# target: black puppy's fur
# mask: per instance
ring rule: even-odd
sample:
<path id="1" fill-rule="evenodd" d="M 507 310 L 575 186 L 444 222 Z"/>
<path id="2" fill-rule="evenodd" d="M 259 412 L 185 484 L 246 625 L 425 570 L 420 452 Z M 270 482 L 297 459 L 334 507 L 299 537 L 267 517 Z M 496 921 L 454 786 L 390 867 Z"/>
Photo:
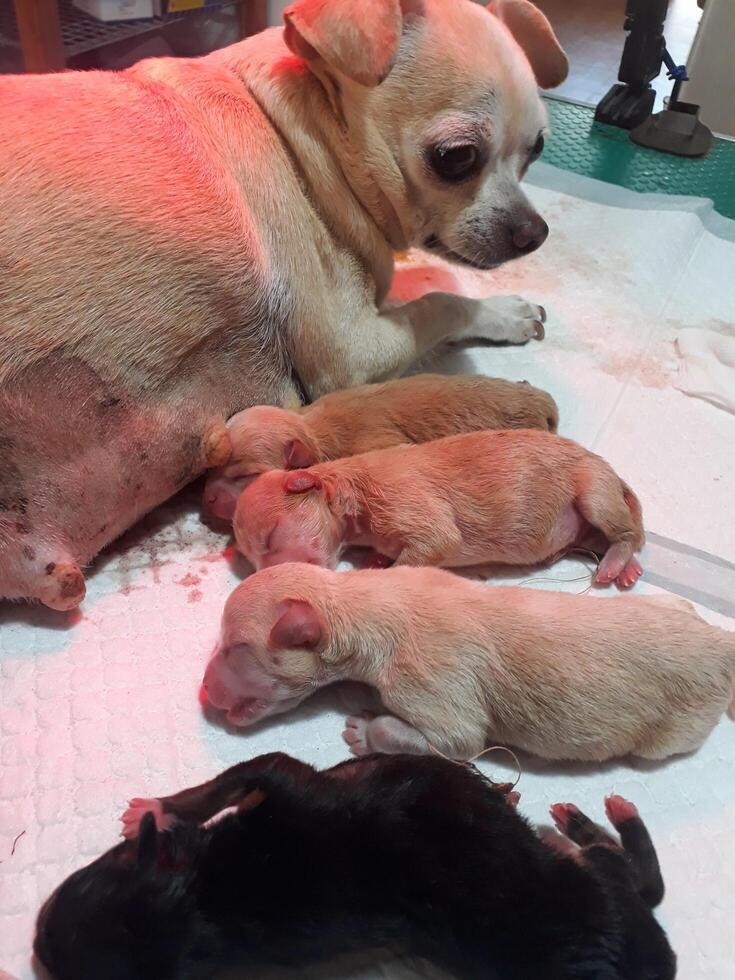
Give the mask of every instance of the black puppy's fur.
<path id="1" fill-rule="evenodd" d="M 152 814 L 144 816 L 138 841 L 122 843 L 65 881 L 39 912 L 35 955 L 58 980 L 200 980 L 224 964 L 239 964 L 247 976 L 258 977 L 258 964 L 307 965 L 350 951 L 382 948 L 425 958 L 464 980 L 673 980 L 676 959 L 651 910 L 664 893 L 657 859 L 642 821 L 626 820 L 625 849 L 580 814 L 585 840 L 570 827 L 568 836 L 587 845 L 570 858 L 541 840 L 501 793 L 474 768 L 431 757 L 371 755 L 321 772 L 278 752 L 233 767 L 209 783 L 162 800 L 164 812 L 178 819 L 173 831 L 157 832 Z M 198 825 L 224 808 L 242 802 L 243 809 L 204 829 Z"/>

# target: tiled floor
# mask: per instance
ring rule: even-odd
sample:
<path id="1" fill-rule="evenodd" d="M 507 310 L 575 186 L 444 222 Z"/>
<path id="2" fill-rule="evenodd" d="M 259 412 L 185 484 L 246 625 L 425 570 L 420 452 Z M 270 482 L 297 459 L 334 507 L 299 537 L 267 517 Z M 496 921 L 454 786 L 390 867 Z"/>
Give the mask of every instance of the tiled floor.
<path id="1" fill-rule="evenodd" d="M 538 6 L 547 14 L 570 58 L 571 68 L 569 78 L 556 92 L 560 95 L 575 101 L 596 105 L 616 80 L 625 37 L 623 27 L 625 16 L 625 0 L 535 0 Z M 671 0 L 665 31 L 667 46 L 676 63 L 685 62 L 692 43 L 701 14 L 696 0 Z M 658 94 L 657 105 L 659 109 L 663 96 L 670 93 L 672 84 L 663 73 L 652 83 Z"/>

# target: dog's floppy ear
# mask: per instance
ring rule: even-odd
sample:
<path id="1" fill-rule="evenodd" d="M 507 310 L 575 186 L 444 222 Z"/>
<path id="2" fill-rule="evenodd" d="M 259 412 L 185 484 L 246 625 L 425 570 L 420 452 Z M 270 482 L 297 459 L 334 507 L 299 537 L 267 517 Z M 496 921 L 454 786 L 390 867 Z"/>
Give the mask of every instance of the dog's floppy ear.
<path id="1" fill-rule="evenodd" d="M 322 641 L 322 625 L 319 615 L 310 603 L 304 600 L 288 599 L 279 605 L 280 615 L 271 630 L 269 637 L 269 647 L 276 649 L 315 649 Z"/>
<path id="2" fill-rule="evenodd" d="M 322 489 L 322 483 L 317 475 L 307 471 L 301 470 L 287 471 L 283 484 L 284 492 L 291 494 L 299 494 Z"/>
<path id="3" fill-rule="evenodd" d="M 492 0 L 486 8 L 504 23 L 524 52 L 535 74 L 538 85 L 545 89 L 553 88 L 561 84 L 567 76 L 569 67 L 568 60 L 548 20 L 541 10 L 528 0 Z"/>
<path id="4" fill-rule="evenodd" d="M 284 461 L 286 469 L 300 469 L 312 466 L 316 461 L 314 453 L 307 447 L 305 443 L 298 439 L 292 439 L 284 446 Z"/>
<path id="5" fill-rule="evenodd" d="M 389 73 L 397 55 L 402 29 L 401 0 L 298 0 L 284 10 L 285 42 L 293 52 L 309 62 L 321 57 L 325 64 L 363 86 L 372 87 L 378 85 Z"/>

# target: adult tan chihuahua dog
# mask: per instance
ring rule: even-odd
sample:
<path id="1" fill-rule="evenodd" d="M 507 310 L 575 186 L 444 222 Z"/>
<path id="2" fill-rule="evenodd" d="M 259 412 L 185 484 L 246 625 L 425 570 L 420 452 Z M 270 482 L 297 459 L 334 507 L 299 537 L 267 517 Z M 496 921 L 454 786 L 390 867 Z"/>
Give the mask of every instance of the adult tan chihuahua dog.
<path id="1" fill-rule="evenodd" d="M 0 267 L 0 597 L 34 597 L 56 609 L 73 608 L 85 595 L 81 566 L 134 521 L 210 465 L 221 465 L 229 457 L 224 419 L 249 405 L 268 403 L 290 407 L 334 389 L 399 375 L 421 354 L 445 341 L 495 340 L 526 341 L 537 331 L 542 310 L 515 297 L 474 300 L 438 293 L 383 312 L 396 250 L 422 244 L 459 262 L 488 269 L 539 247 L 549 230 L 520 190 L 519 181 L 542 147 L 546 116 L 536 88 L 561 82 L 567 62 L 544 16 L 528 0 L 494 0 L 489 10 L 466 0 L 300 0 L 285 11 L 286 24 L 199 60 L 151 59 L 121 73 L 83 72 L 0 80 Z"/>
<path id="2" fill-rule="evenodd" d="M 312 565 L 283 564 L 252 575 L 233 592 L 225 605 L 219 646 L 206 671 L 204 683 L 209 700 L 235 725 L 246 726 L 295 706 L 320 687 L 342 680 L 356 680 L 376 687 L 388 712 L 376 718 L 349 718 L 344 735 L 353 752 L 429 752 L 431 747 L 458 758 L 470 758 L 493 742 L 513 745 L 547 759 L 599 761 L 630 754 L 655 760 L 696 749 L 703 742 L 733 700 L 735 673 L 735 635 L 703 622 L 689 602 L 668 596 L 623 596 L 607 599 L 519 587 L 489 587 L 438 569 L 401 567 L 380 571 L 333 572 Z"/>

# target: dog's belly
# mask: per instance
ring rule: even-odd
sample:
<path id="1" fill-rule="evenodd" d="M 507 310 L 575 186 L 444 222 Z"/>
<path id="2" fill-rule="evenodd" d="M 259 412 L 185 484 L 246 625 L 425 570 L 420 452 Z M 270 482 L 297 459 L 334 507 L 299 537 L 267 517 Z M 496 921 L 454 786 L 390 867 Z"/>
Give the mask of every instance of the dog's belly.
<path id="1" fill-rule="evenodd" d="M 479 526 L 467 524 L 461 525 L 462 543 L 458 551 L 443 563 L 445 567 L 463 567 L 486 564 L 530 565 L 554 559 L 581 541 L 589 526 L 572 503 L 563 508 L 556 518 L 544 527 L 528 523 L 524 525 L 519 522 L 504 529 L 484 529 Z"/>
<path id="2" fill-rule="evenodd" d="M 190 382 L 185 396 L 179 387 L 163 387 L 154 393 L 145 393 L 119 382 L 105 383 L 98 373 L 74 360 L 39 364 L 0 392 L 0 444 L 5 462 L 0 471 L 0 598 L 33 595 L 32 582 L 41 569 L 52 561 L 71 560 L 86 564 L 108 543 L 203 471 L 208 463 L 209 437 L 216 424 L 223 422 L 228 407 L 235 398 L 242 407 L 263 400 L 284 401 L 289 381 L 264 383 L 256 371 L 242 370 L 237 393 L 229 383 L 220 387 Z"/>
<path id="3" fill-rule="evenodd" d="M 189 102 L 158 79 L 150 86 L 144 68 L 128 76 L 70 72 L 62 76 L 0 79 L 3 97 L 13 108 L 0 136 L 0 511 L 0 597 L 38 596 L 28 583 L 38 571 L 57 561 L 85 562 L 140 517 L 204 469 L 203 440 L 211 423 L 258 402 L 289 404 L 295 394 L 283 346 L 293 302 L 269 233 L 260 234 L 262 221 L 212 140 L 204 120 L 222 111 L 214 78 L 212 111 L 199 117 Z M 250 125 L 260 112 L 245 91 L 229 105 Z M 191 71 L 200 85 L 202 69 L 167 63 L 151 70 L 173 72 L 172 82 Z M 269 128 L 256 126 L 259 152 L 268 152 Z"/>

